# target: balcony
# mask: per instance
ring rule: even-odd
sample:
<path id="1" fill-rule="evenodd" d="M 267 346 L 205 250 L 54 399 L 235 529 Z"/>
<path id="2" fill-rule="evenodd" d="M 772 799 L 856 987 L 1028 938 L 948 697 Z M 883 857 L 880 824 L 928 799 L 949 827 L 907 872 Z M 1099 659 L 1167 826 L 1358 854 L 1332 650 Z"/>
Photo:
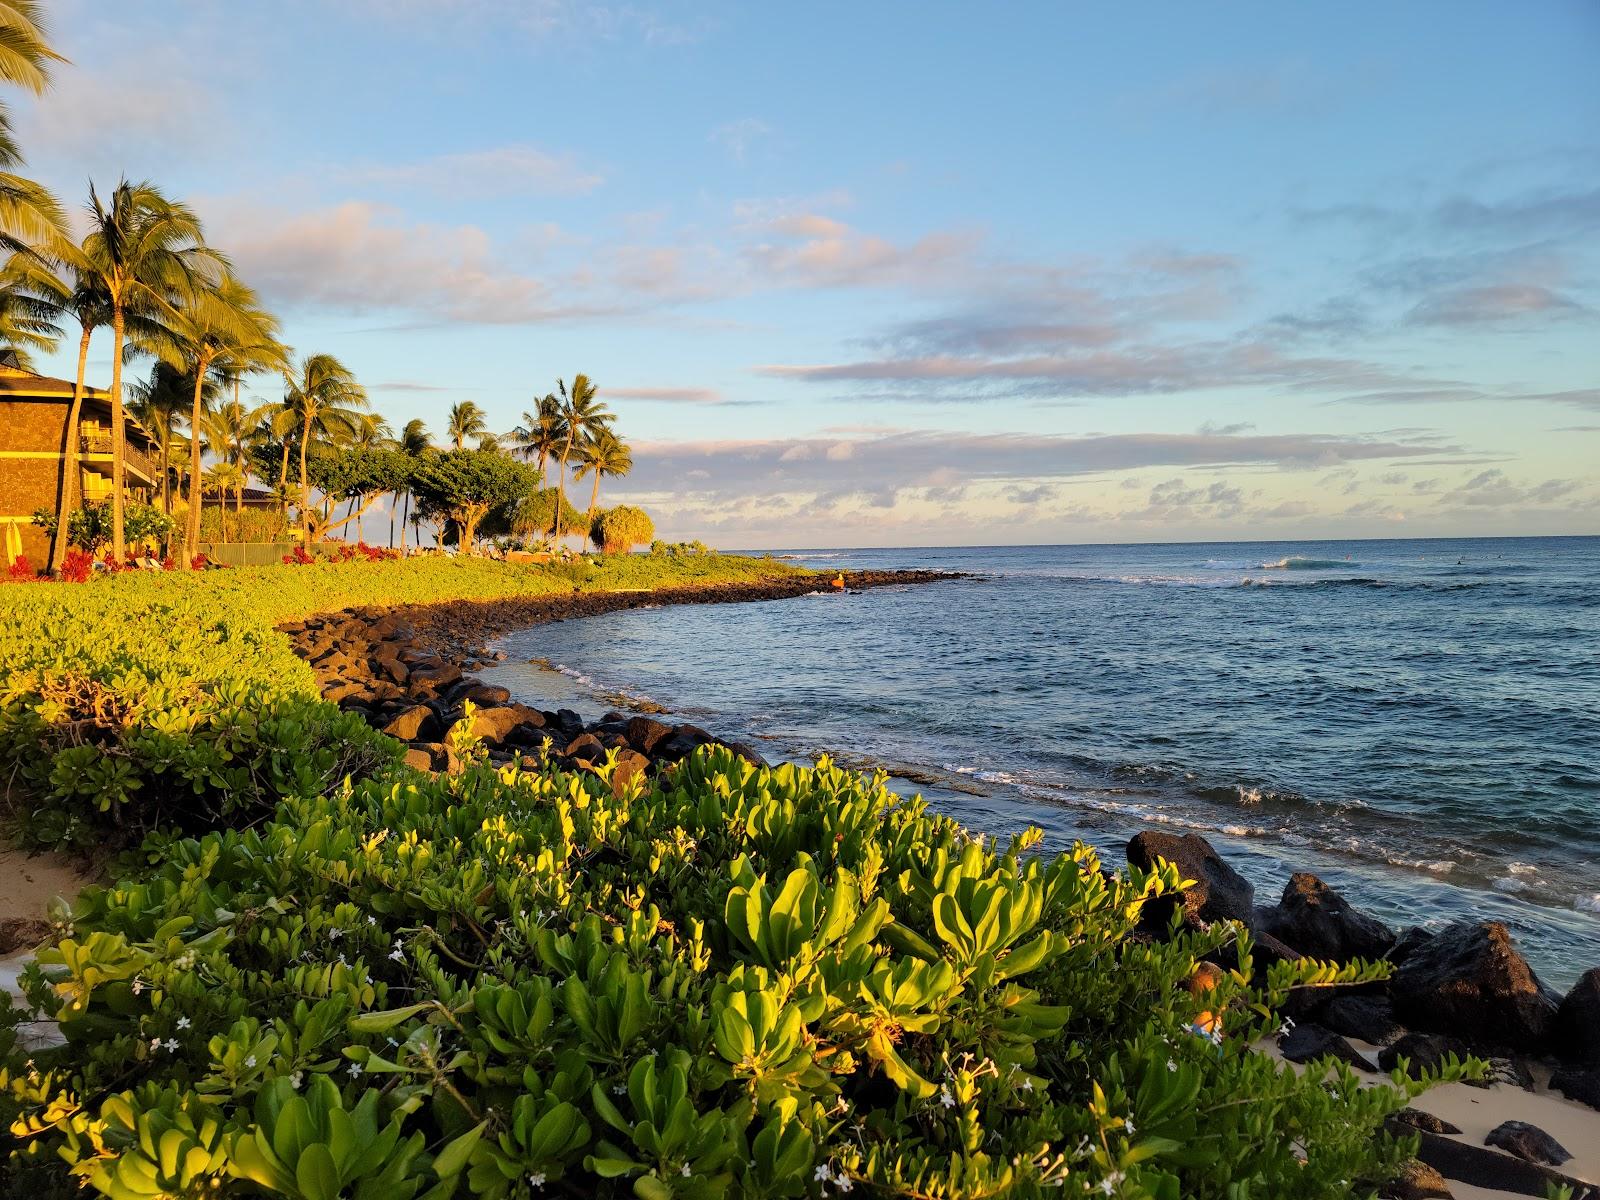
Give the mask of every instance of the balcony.
<path id="1" fill-rule="evenodd" d="M 109 476 L 113 451 L 113 439 L 110 430 L 90 429 L 80 433 L 80 451 L 85 465 Z M 125 446 L 124 458 L 128 472 L 146 485 L 154 486 L 159 480 L 159 468 L 154 458 L 140 448 L 136 443 L 129 441 Z"/>

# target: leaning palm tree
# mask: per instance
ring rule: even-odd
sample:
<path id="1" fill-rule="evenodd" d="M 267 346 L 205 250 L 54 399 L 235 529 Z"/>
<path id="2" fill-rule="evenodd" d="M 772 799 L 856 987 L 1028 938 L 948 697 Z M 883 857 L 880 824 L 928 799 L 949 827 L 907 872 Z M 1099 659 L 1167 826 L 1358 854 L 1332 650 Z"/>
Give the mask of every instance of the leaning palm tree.
<path id="1" fill-rule="evenodd" d="M 298 415 L 300 423 L 298 434 L 300 509 L 303 541 L 308 547 L 312 539 L 312 518 L 308 469 L 308 450 L 313 438 L 348 434 L 361 425 L 367 416 L 368 398 L 352 372 L 331 354 L 305 356 L 295 373 L 284 372 L 288 388 L 284 406 Z"/>
<path id="2" fill-rule="evenodd" d="M 50 246 L 66 237 L 66 220 L 59 202 L 42 186 L 7 169 L 20 165 L 22 156 L 11 127 L 9 112 L 0 104 L 0 249 L 11 251 Z M 0 82 L 17 85 L 38 96 L 49 86 L 52 65 L 66 61 L 48 46 L 41 14 L 44 6 L 39 0 L 5 0 L 0 5 Z"/>
<path id="3" fill-rule="evenodd" d="M 469 400 L 460 402 L 452 406 L 449 412 L 447 427 L 447 435 L 453 443 L 456 450 L 462 450 L 468 439 L 479 439 L 490 434 L 485 413 L 475 402 Z"/>
<path id="4" fill-rule="evenodd" d="M 599 485 L 603 477 L 619 477 L 627 474 L 633 466 L 630 447 L 607 426 L 602 428 L 595 436 L 584 443 L 579 452 L 579 465 L 575 473 L 575 479 L 583 479 L 587 473 L 594 479 L 586 520 L 592 524 L 597 506 Z"/>
<path id="5" fill-rule="evenodd" d="M 216 252 L 204 246 L 198 219 L 186 205 L 169 200 L 148 183 L 131 184 L 123 179 L 111 195 L 109 204 L 104 204 L 91 184 L 88 214 L 90 228 L 81 248 L 63 244 L 58 250 L 77 276 L 105 292 L 113 329 L 112 396 L 113 475 L 112 482 L 112 556 L 120 563 L 125 553 L 123 517 L 126 462 L 121 374 L 130 310 L 165 320 L 176 315 L 173 299 L 204 281 L 219 279 L 224 264 Z"/>
<path id="6" fill-rule="evenodd" d="M 587 375 L 575 374 L 570 393 L 565 382 L 558 379 L 558 388 L 562 402 L 566 436 L 560 452 L 558 485 L 551 530 L 553 536 L 559 536 L 560 516 L 565 498 L 564 493 L 567 463 L 576 443 L 583 440 L 591 440 L 609 425 L 613 415 L 597 398 L 597 389 Z"/>
<path id="7" fill-rule="evenodd" d="M 563 403 L 552 393 L 541 398 L 533 412 L 525 411 L 522 415 L 522 423 L 508 435 L 512 450 L 526 459 L 536 459 L 538 471 L 542 479 L 549 456 L 559 452 L 566 439 L 566 427 Z"/>
<path id="8" fill-rule="evenodd" d="M 214 285 L 202 282 L 183 288 L 163 325 L 163 333 L 147 347 L 192 376 L 193 387 L 190 418 L 190 481 L 201 479 L 205 384 L 208 379 L 223 379 L 240 373 L 276 348 L 276 319 L 262 309 L 253 291 L 228 272 Z M 187 566 L 198 553 L 200 532 L 200 489 L 192 483 L 182 563 Z"/>

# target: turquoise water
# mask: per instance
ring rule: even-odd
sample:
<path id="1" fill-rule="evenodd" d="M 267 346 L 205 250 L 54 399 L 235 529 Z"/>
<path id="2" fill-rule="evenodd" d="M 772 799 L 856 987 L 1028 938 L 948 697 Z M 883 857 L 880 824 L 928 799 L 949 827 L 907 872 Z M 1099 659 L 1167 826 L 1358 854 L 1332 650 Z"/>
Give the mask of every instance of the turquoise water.
<path id="1" fill-rule="evenodd" d="M 977 580 L 734 606 L 638 610 L 537 628 L 505 639 L 513 658 L 547 657 L 567 674 L 510 664 L 493 675 L 529 700 L 560 699 L 597 714 L 603 690 L 646 696 L 719 733 L 749 737 L 770 757 L 809 758 L 826 751 L 903 770 L 943 809 L 975 828 L 1000 833 L 1036 823 L 1056 846 L 1082 837 L 1120 860 L 1120 843 L 1141 827 L 1193 829 L 1213 840 L 1272 899 L 1291 869 L 1312 869 L 1398 925 L 1482 914 L 1509 921 L 1543 976 L 1559 984 L 1600 959 L 1600 538 L 1568 538 L 787 552 L 808 566 L 944 568 L 979 573 Z"/>

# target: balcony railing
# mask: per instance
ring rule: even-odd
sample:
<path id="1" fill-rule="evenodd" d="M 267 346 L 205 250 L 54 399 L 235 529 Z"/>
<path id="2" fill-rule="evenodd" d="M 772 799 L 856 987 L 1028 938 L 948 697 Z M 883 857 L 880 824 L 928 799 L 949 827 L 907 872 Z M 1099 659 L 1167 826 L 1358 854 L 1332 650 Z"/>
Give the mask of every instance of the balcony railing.
<path id="1" fill-rule="evenodd" d="M 159 467 L 156 460 L 130 442 L 125 444 L 124 451 L 125 462 L 130 469 L 152 482 L 159 480 Z M 114 453 L 112 433 L 108 430 L 94 430 L 80 433 L 80 453 L 87 455 L 110 455 Z"/>
<path id="2" fill-rule="evenodd" d="M 83 432 L 80 437 L 80 452 L 86 454 L 113 454 L 113 439 L 110 431 Z"/>

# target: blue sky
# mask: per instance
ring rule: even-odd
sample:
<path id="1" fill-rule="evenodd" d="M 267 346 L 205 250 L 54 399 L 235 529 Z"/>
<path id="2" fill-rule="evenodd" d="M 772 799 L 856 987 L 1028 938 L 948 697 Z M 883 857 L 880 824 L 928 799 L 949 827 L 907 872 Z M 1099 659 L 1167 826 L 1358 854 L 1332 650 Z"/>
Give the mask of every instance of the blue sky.
<path id="1" fill-rule="evenodd" d="M 561 376 L 588 371 L 636 448 L 636 472 L 607 493 L 649 506 L 665 534 L 735 547 L 1600 532 L 1600 7 L 1588 2 L 1202 6 L 581 4 L 564 0 L 126 0 L 116 5 L 73 0 L 55 5 L 55 42 L 72 61 L 43 102 L 14 102 L 30 170 L 78 205 L 90 179 L 147 178 L 196 205 L 212 238 L 280 312 L 291 345 L 344 358 L 394 425 L 473 398 L 505 429 Z"/>

